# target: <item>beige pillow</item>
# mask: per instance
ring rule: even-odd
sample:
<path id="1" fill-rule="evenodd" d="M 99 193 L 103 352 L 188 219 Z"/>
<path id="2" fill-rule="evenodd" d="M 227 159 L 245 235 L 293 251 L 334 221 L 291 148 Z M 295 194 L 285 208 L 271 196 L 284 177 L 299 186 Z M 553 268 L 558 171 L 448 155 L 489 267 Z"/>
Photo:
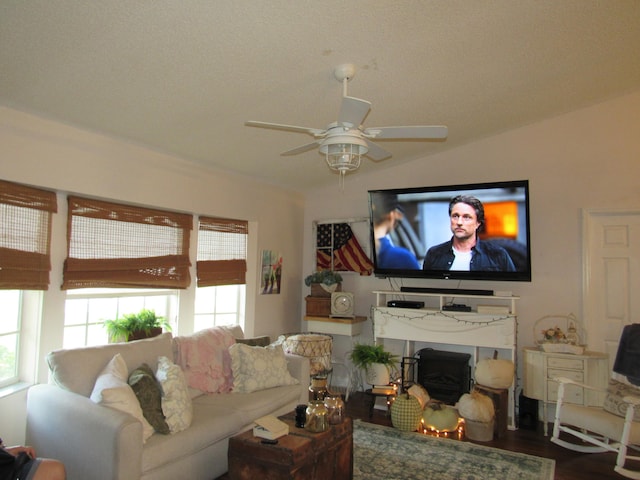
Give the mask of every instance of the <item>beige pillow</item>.
<path id="1" fill-rule="evenodd" d="M 161 403 L 163 412 L 171 433 L 175 433 L 184 430 L 190 426 L 193 418 L 193 407 L 186 379 L 180 367 L 172 362 L 166 357 L 159 357 L 156 378 L 160 383 L 162 390 L 162 398 Z"/>
<path id="2" fill-rule="evenodd" d="M 116 354 L 100 373 L 97 378 L 92 392 L 90 396 L 91 400 L 95 403 L 122 411 L 133 416 L 141 422 L 143 427 L 143 444 L 154 433 L 154 429 L 144 417 L 143 413 L 137 398 L 133 390 L 127 383 L 128 371 L 126 363 L 120 354 Z"/>
<path id="3" fill-rule="evenodd" d="M 265 347 L 253 347 L 237 343 L 228 348 L 231 358 L 231 366 L 233 374 L 233 393 L 248 393 L 273 387 L 298 384 L 298 380 L 291 376 L 288 370 L 285 354 L 281 345 L 276 345 Z"/>
<path id="4" fill-rule="evenodd" d="M 626 396 L 631 396 L 640 397 L 640 389 L 612 379 L 610 379 L 605 398 L 603 407 L 605 411 L 623 417 L 625 417 L 628 405 L 622 399 Z M 636 407 L 634 414 L 634 421 L 636 422 L 640 421 L 640 407 Z"/>

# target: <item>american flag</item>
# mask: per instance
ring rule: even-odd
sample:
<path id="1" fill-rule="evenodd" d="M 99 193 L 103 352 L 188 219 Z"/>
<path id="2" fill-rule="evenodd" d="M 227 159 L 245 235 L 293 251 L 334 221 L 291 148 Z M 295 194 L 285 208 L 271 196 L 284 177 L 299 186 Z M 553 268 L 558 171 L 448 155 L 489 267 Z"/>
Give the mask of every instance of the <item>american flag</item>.
<path id="1" fill-rule="evenodd" d="M 318 270 L 351 271 L 357 272 L 363 275 L 371 275 L 373 268 L 373 264 L 361 247 L 350 226 L 346 223 L 338 224 L 322 224 L 317 226 L 317 238 L 316 265 Z M 333 247 L 332 256 L 329 254 L 332 244 L 333 238 Z M 331 263 L 333 256 L 333 269 Z"/>

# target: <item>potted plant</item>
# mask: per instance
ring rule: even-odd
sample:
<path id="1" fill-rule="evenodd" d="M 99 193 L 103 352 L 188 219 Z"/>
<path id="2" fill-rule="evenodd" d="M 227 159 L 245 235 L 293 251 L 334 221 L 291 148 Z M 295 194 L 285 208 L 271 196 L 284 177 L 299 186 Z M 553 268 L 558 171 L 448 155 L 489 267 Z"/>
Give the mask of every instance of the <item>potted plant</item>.
<path id="1" fill-rule="evenodd" d="M 366 382 L 372 385 L 388 385 L 390 382 L 391 372 L 397 372 L 397 367 L 398 357 L 390 352 L 384 350 L 383 345 L 355 344 L 353 349 L 350 353 L 349 356 L 354 365 L 359 368 L 364 369 L 366 373 Z"/>
<path id="2" fill-rule="evenodd" d="M 337 291 L 341 291 L 342 276 L 338 273 L 331 270 L 319 270 L 305 277 L 305 285 L 311 287 L 311 296 L 316 297 L 331 297 L 331 293 Z"/>
<path id="3" fill-rule="evenodd" d="M 171 327 L 164 317 L 157 316 L 154 310 L 143 309 L 137 313 L 125 314 L 121 317 L 114 319 L 105 320 L 104 325 L 107 330 L 110 342 L 116 342 L 137 340 L 156 336 L 162 333 L 163 329 L 171 332 Z"/>

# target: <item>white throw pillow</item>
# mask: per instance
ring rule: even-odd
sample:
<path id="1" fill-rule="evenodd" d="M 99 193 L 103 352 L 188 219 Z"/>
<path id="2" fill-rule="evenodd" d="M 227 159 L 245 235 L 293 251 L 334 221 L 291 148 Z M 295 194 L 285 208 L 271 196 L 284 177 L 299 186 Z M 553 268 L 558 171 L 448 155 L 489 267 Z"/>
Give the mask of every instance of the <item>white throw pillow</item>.
<path id="1" fill-rule="evenodd" d="M 127 383 L 128 375 L 128 369 L 125 361 L 120 354 L 116 354 L 100 373 L 95 383 L 90 399 L 95 403 L 122 411 L 133 416 L 141 422 L 143 427 L 143 444 L 154 433 L 154 429 L 144 417 L 143 413 L 138 400 L 133 390 Z"/>
<path id="2" fill-rule="evenodd" d="M 291 376 L 288 370 L 286 358 L 281 344 L 264 347 L 253 347 L 243 344 L 236 344 L 229 347 L 234 384 L 233 393 L 248 393 L 273 387 L 298 384 L 298 380 Z"/>
<path id="3" fill-rule="evenodd" d="M 156 377 L 162 388 L 162 410 L 171 433 L 175 433 L 187 429 L 191 424 L 193 417 L 193 407 L 186 379 L 180 367 L 172 362 L 166 357 L 162 356 L 158 358 L 158 368 L 156 373 Z"/>

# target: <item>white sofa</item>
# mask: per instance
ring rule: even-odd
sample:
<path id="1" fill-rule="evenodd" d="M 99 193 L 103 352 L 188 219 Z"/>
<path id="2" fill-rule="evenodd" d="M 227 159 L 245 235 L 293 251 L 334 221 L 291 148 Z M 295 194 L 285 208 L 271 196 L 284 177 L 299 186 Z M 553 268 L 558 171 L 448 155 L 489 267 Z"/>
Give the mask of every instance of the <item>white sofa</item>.
<path id="1" fill-rule="evenodd" d="M 251 393 L 202 394 L 192 399 L 193 419 L 188 429 L 170 435 L 154 434 L 143 444 L 142 439 L 142 423 L 129 414 L 94 403 L 90 397 L 96 378 L 107 363 L 119 352 L 124 359 L 130 371 L 145 362 L 155 370 L 159 356 L 174 357 L 172 334 L 166 333 L 152 339 L 94 347 L 54 351 L 47 358 L 51 372 L 52 383 L 33 386 L 28 392 L 26 440 L 41 456 L 56 458 L 64 462 L 70 480 L 136 480 L 213 479 L 228 471 L 227 454 L 229 437 L 251 428 L 253 420 L 268 414 L 280 415 L 292 411 L 296 405 L 308 402 L 309 360 L 303 357 L 287 354 L 287 366 L 292 376 L 299 380 L 299 384 L 265 389 Z"/>

